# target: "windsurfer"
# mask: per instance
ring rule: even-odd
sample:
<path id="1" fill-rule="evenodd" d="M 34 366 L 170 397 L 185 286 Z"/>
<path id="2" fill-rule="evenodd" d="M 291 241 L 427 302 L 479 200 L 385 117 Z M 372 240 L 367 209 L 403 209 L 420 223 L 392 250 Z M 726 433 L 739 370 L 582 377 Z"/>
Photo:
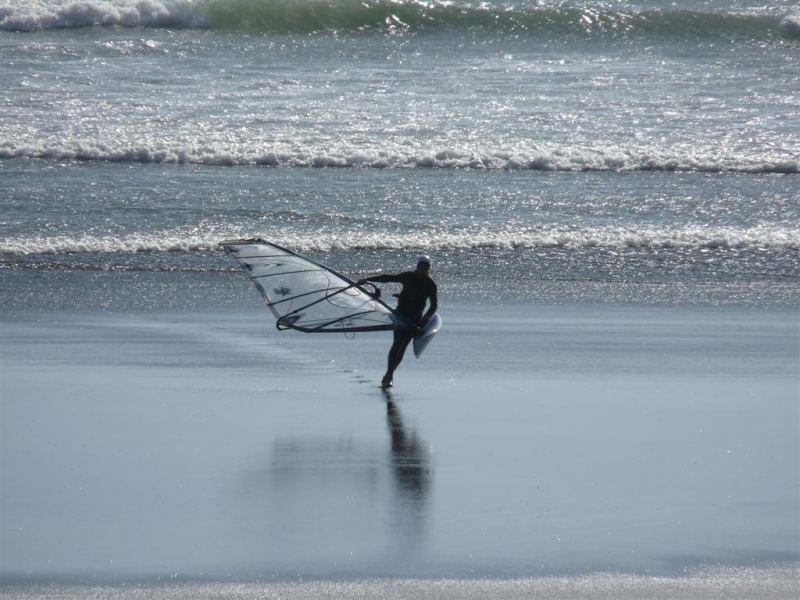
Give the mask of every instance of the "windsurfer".
<path id="1" fill-rule="evenodd" d="M 437 286 L 430 276 L 431 262 L 430 258 L 423 255 L 418 258 L 416 269 L 393 275 L 389 274 L 373 276 L 359 280 L 357 284 L 363 284 L 367 282 L 392 282 L 401 283 L 403 287 L 400 293 L 396 295 L 398 299 L 397 312 L 408 320 L 408 326 L 395 328 L 393 342 L 388 354 L 387 369 L 381 384 L 384 389 L 392 385 L 394 372 L 401 362 L 409 344 L 420 329 L 437 310 Z M 426 302 L 429 306 L 425 312 Z"/>

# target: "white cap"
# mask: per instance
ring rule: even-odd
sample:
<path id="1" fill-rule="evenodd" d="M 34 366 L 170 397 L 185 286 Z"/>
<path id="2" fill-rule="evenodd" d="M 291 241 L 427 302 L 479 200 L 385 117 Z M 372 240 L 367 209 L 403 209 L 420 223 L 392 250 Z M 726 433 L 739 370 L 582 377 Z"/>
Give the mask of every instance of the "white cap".
<path id="1" fill-rule="evenodd" d="M 417 260 L 417 261 L 418 266 L 419 264 L 424 263 L 430 266 L 431 264 L 431 260 L 429 256 L 425 255 L 420 255 Z"/>

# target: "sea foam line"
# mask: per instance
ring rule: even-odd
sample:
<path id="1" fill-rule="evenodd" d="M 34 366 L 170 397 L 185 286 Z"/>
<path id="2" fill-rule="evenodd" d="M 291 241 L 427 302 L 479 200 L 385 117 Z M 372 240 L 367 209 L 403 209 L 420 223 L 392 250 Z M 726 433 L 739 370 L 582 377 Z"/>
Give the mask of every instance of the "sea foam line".
<path id="1" fill-rule="evenodd" d="M 572 148 L 524 152 L 468 152 L 457 150 L 422 151 L 406 153 L 383 151 L 314 150 L 294 152 L 263 150 L 254 151 L 246 148 L 210 149 L 199 150 L 189 147 L 163 145 L 147 146 L 120 146 L 103 143 L 58 143 L 35 146 L 0 141 L 0 159 L 26 158 L 59 161 L 136 163 L 147 164 L 192 164 L 212 166 L 250 166 L 332 168 L 423 168 L 501 170 L 572 171 L 634 171 L 766 173 L 800 174 L 800 156 L 734 156 L 673 154 L 663 151 L 570 147 Z"/>
<path id="2" fill-rule="evenodd" d="M 761 226 L 749 228 L 719 227 L 682 227 L 667 229 L 651 226 L 636 228 L 599 227 L 568 230 L 562 227 L 532 231 L 478 231 L 449 229 L 409 234 L 396 234 L 384 231 L 372 233 L 342 233 L 312 231 L 302 232 L 281 230 L 253 232 L 244 228 L 224 229 L 192 234 L 181 231 L 171 231 L 104 236 L 100 235 L 10 237 L 0 240 L 0 255 L 13 256 L 38 255 L 195 252 L 217 250 L 219 240 L 259 236 L 300 252 L 359 251 L 365 250 L 388 251 L 412 251 L 422 248 L 434 252 L 461 250 L 522 249 L 553 248 L 572 249 L 709 250 L 800 250 L 800 229 L 777 226 Z"/>

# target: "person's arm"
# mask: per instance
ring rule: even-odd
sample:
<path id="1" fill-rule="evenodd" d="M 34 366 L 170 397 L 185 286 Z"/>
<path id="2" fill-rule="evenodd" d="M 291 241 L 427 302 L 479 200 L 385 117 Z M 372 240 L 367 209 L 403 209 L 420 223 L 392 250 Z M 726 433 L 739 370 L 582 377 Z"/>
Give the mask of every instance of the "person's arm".
<path id="1" fill-rule="evenodd" d="M 386 274 L 382 275 L 377 275 L 369 277 L 363 278 L 357 281 L 358 284 L 362 284 L 368 282 L 378 282 L 382 283 L 393 282 L 402 282 L 398 275 Z"/>
<path id="2" fill-rule="evenodd" d="M 431 293 L 428 298 L 429 302 L 429 307 L 422 319 L 422 323 L 425 324 L 428 320 L 436 311 L 438 307 L 438 303 L 437 296 L 438 294 L 436 285 L 434 283 Z"/>

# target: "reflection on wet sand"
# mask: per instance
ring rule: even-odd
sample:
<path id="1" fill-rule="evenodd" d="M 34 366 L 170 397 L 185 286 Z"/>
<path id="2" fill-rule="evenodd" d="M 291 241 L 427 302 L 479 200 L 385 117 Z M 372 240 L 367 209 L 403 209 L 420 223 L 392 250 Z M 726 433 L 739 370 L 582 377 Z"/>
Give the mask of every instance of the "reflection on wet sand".
<path id="1" fill-rule="evenodd" d="M 426 518 L 432 484 L 431 454 L 428 446 L 414 429 L 407 426 L 397 405 L 390 395 L 386 394 L 386 422 L 389 435 L 388 448 L 375 437 L 376 430 L 344 433 L 339 437 L 328 428 L 327 434 L 316 435 L 282 436 L 274 439 L 267 488 L 268 509 L 263 515 L 271 543 L 288 555 L 304 555 L 307 561 L 322 566 L 340 565 L 343 557 L 348 564 L 359 565 L 376 560 L 396 566 L 414 560 L 426 536 Z"/>
<path id="2" fill-rule="evenodd" d="M 421 503 L 425 501 L 430 493 L 431 479 L 430 451 L 415 431 L 406 428 L 399 410 L 389 395 L 387 401 L 387 420 L 391 442 L 392 463 L 395 478 L 399 491 L 409 499 Z"/>
<path id="3" fill-rule="evenodd" d="M 393 495 L 394 505 L 392 522 L 394 531 L 395 548 L 402 552 L 418 546 L 424 538 L 426 510 L 431 491 L 432 479 L 431 454 L 428 445 L 418 436 L 416 432 L 405 425 L 401 414 L 390 393 L 385 391 L 387 403 L 387 423 L 390 435 L 391 447 L 391 464 L 397 493 Z"/>

